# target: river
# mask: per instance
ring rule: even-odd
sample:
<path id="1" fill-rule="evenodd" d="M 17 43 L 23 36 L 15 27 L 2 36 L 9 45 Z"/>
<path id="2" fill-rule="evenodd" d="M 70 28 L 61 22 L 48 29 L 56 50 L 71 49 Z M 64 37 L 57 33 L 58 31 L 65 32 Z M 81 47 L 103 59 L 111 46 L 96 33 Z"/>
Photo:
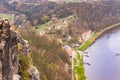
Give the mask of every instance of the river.
<path id="1" fill-rule="evenodd" d="M 119 29 L 111 30 L 107 32 L 99 38 L 96 41 L 96 42 L 91 45 L 85 52 L 88 52 L 89 57 L 84 56 L 84 60 L 83 58 L 84 63 L 90 63 L 90 65 L 84 64 L 85 70 L 85 72 L 86 80 L 120 80 L 120 29 L 118 28 Z"/>

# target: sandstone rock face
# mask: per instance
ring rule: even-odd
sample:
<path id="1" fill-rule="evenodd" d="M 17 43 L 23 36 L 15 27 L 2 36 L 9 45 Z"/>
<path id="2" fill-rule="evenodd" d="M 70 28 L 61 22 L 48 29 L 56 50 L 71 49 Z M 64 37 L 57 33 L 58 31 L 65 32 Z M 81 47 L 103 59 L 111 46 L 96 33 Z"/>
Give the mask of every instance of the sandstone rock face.
<path id="1" fill-rule="evenodd" d="M 20 80 L 21 78 L 21 76 L 19 75 L 13 75 L 13 80 Z"/>
<path id="2" fill-rule="evenodd" d="M 19 63 L 18 47 L 18 43 L 21 43 L 23 46 L 22 54 L 23 53 L 27 54 L 30 50 L 30 49 L 29 45 L 27 41 L 24 41 L 22 40 L 20 35 L 15 32 L 11 30 L 10 29 L 9 21 L 5 19 L 6 20 L 1 20 L 0 18 L 0 80 L 20 80 L 22 79 L 20 75 L 18 75 Z M 29 73 L 31 77 L 31 80 L 40 80 L 39 75 L 39 73 L 36 67 L 31 65 L 29 69 L 28 70 Z"/>
<path id="3" fill-rule="evenodd" d="M 27 40 L 24 40 L 24 45 L 22 45 L 22 51 L 21 52 L 25 54 L 28 54 L 26 53 L 30 52 L 30 46 Z"/>
<path id="4" fill-rule="evenodd" d="M 2 76 L 1 74 L 2 78 L 0 80 L 13 80 L 13 76 L 18 74 L 18 67 L 19 63 L 18 52 L 18 45 L 17 47 L 18 42 L 22 41 L 20 39 L 22 38 L 19 38 L 18 34 L 13 31 L 10 30 L 10 26 L 8 21 L 7 20 L 3 20 L 0 25 L 1 32 L 0 35 L 0 58 L 1 56 L 0 60 L 1 62 L 0 69 L 1 67 L 2 65 L 2 70 L 1 68 L 0 70 L 2 74 Z"/>
<path id="5" fill-rule="evenodd" d="M 40 80 L 39 73 L 39 72 L 35 66 L 31 65 L 29 69 L 28 70 L 30 74 L 31 78 L 31 80 Z"/>

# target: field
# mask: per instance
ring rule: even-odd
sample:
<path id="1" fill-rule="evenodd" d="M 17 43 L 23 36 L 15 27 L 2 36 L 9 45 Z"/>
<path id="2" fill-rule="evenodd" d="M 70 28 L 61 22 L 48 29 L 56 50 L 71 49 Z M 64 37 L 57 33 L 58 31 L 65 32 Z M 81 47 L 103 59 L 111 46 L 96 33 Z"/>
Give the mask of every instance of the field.
<path id="1" fill-rule="evenodd" d="M 50 21 L 46 23 L 38 26 L 34 26 L 37 27 L 37 32 L 40 32 L 38 31 L 46 29 L 54 24 L 52 23 L 54 22 Z"/>
<path id="2" fill-rule="evenodd" d="M 8 14 L 6 14 L 0 13 L 0 17 L 4 18 L 8 18 L 9 20 L 14 19 L 14 17 Z"/>

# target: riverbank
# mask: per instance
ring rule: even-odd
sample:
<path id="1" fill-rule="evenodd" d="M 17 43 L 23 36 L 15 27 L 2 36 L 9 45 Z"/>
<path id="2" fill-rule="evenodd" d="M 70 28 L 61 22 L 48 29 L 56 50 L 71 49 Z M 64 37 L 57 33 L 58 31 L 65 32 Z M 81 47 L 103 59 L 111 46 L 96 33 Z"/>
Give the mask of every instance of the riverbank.
<path id="1" fill-rule="evenodd" d="M 74 80 L 85 80 L 86 78 L 84 74 L 84 69 L 83 60 L 83 56 L 79 56 L 81 55 L 78 53 L 76 58 L 74 58 Z"/>
<path id="2" fill-rule="evenodd" d="M 85 50 L 96 41 L 97 38 L 99 37 L 105 32 L 111 29 L 120 25 L 120 23 L 116 23 L 118 24 L 114 24 L 110 26 L 109 26 L 102 30 L 98 32 L 93 33 L 91 37 L 82 44 L 78 49 L 79 50 L 84 51 Z"/>

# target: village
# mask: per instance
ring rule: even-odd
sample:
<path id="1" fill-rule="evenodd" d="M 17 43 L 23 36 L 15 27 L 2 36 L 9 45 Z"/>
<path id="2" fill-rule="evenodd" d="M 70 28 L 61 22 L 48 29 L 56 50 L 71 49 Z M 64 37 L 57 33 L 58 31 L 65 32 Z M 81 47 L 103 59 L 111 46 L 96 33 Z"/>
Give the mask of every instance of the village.
<path id="1" fill-rule="evenodd" d="M 70 35 L 66 33 L 67 32 L 63 30 L 63 29 L 68 27 L 69 23 L 72 23 L 73 17 L 74 16 L 69 16 L 68 18 L 59 20 L 60 19 L 55 18 L 54 16 L 52 20 L 52 22 L 55 24 L 52 26 L 50 26 L 46 29 L 40 30 L 39 32 L 40 36 L 43 36 L 47 34 L 51 35 L 54 39 L 54 36 L 60 44 L 61 44 L 63 49 L 65 49 L 67 53 L 69 56 L 70 60 L 72 63 L 72 67 L 66 63 L 65 65 L 64 63 L 64 67 L 65 71 L 71 70 L 73 74 L 74 63 L 73 63 L 74 61 L 72 60 L 76 59 L 78 54 L 81 54 L 79 55 L 83 56 L 83 52 L 79 50 L 76 49 L 83 45 L 84 43 L 84 42 L 92 36 L 93 32 L 91 30 L 87 30 L 84 32 L 83 32 L 81 36 L 76 36 L 78 37 L 76 42 L 74 43 L 69 42 L 72 40 L 73 36 Z M 61 37 L 61 35 L 64 35 L 64 37 Z"/>

